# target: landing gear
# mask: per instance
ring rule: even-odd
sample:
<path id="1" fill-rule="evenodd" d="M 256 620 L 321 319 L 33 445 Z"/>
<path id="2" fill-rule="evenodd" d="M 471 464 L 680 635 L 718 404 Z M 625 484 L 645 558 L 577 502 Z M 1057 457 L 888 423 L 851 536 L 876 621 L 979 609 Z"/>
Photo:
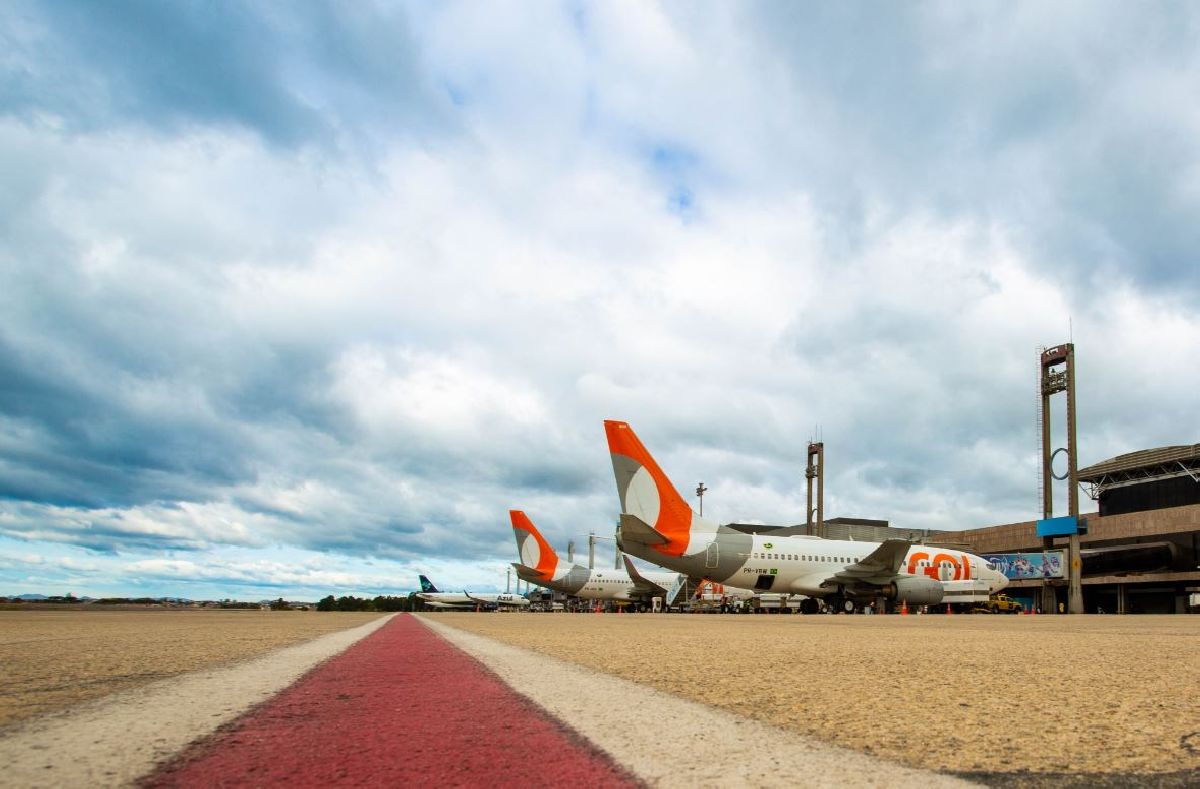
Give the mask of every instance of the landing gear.
<path id="1" fill-rule="evenodd" d="M 810 597 L 802 600 L 800 610 L 802 614 L 809 615 L 813 615 L 820 612 L 820 601 L 816 598 Z"/>
<path id="2" fill-rule="evenodd" d="M 840 594 L 830 596 L 825 600 L 829 611 L 835 614 L 841 613 L 850 614 L 854 614 L 858 608 L 857 602 L 852 598 L 846 597 Z"/>

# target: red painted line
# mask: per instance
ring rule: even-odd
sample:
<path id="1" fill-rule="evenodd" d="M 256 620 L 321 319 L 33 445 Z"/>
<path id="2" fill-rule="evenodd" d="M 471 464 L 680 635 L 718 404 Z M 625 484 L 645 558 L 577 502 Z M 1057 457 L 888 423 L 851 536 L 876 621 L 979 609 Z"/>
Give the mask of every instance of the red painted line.
<path id="1" fill-rule="evenodd" d="M 550 786 L 628 787 L 640 784 L 602 753 L 514 691 L 478 663 L 407 614 L 399 614 L 385 626 L 317 668 L 282 693 L 189 750 L 142 784 L 151 787 L 310 786 L 344 785 L 381 786 L 529 787 Z"/>

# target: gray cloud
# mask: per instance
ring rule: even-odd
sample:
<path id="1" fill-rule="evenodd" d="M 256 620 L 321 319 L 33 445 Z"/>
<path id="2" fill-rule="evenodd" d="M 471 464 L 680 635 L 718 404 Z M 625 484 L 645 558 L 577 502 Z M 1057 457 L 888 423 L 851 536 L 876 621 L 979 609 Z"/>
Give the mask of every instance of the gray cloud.
<path id="1" fill-rule="evenodd" d="M 4 14 L 5 41 L 9 50 L 0 96 L 8 113 L 27 118 L 37 113 L 53 113 L 81 132 L 126 125 L 148 125 L 168 133 L 186 132 L 192 125 L 249 128 L 273 143 L 289 147 L 309 143 L 357 146 L 372 142 L 383 124 L 390 125 L 389 136 L 405 128 L 421 133 L 440 125 L 437 97 L 430 93 L 413 55 L 415 47 L 404 14 L 365 4 L 347 8 L 324 4 L 188 2 L 167 5 L 141 0 L 108 3 L 10 4 Z"/>
<path id="2" fill-rule="evenodd" d="M 1036 346 L 1063 341 L 1071 315 L 1080 354 L 1082 460 L 1187 440 L 1200 361 L 1194 268 L 1195 128 L 1184 97 L 1193 94 L 1192 14 L 1042 13 L 1033 6 L 803 9 L 787 5 L 694 10 L 686 5 L 511 9 L 498 17 L 471 7 L 58 5 L 8 5 L 0 13 L 0 160 L 9 188 L 0 193 L 0 538 L 106 557 L 98 575 L 166 584 L 175 572 L 209 586 L 286 590 L 311 581 L 254 562 L 308 550 L 348 573 L 377 561 L 399 574 L 434 565 L 452 588 L 512 558 L 507 510 L 524 508 L 557 545 L 612 531 L 615 498 L 601 420 L 629 419 L 686 495 L 703 478 L 707 512 L 722 520 L 803 521 L 803 443 L 819 431 L 828 445 L 828 513 L 888 518 L 901 526 L 961 528 L 1029 518 L 1035 509 L 1033 374 Z M 1166 387 L 1150 346 L 1178 362 Z"/>

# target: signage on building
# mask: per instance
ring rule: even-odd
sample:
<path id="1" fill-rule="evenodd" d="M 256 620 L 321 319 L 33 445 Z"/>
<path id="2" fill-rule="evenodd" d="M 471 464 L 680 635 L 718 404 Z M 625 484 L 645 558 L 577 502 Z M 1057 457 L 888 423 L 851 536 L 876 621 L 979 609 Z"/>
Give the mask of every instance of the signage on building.
<path id="1" fill-rule="evenodd" d="M 1011 580 L 1038 579 L 1058 579 L 1066 577 L 1066 569 L 1065 552 L 1060 550 L 1033 553 L 985 554 L 983 558 L 994 565 L 997 570 Z"/>

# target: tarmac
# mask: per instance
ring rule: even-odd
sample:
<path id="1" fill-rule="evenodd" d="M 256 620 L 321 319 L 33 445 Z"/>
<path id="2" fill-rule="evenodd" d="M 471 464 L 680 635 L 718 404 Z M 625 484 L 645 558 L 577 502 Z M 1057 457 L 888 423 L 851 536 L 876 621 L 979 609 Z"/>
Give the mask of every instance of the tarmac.
<path id="1" fill-rule="evenodd" d="M 1198 775 L 1192 771 L 1157 776 L 1110 776 L 1036 775 L 1022 773 L 959 775 L 917 768 L 819 740 L 581 665 L 507 644 L 424 617 L 400 613 L 235 666 L 161 682 L 64 712 L 32 720 L 0 736 L 0 762 L 7 766 L 0 783 L 17 786 L 221 786 L 436 785 L 462 787 L 529 786 L 901 786 L 1188 786 Z"/>

